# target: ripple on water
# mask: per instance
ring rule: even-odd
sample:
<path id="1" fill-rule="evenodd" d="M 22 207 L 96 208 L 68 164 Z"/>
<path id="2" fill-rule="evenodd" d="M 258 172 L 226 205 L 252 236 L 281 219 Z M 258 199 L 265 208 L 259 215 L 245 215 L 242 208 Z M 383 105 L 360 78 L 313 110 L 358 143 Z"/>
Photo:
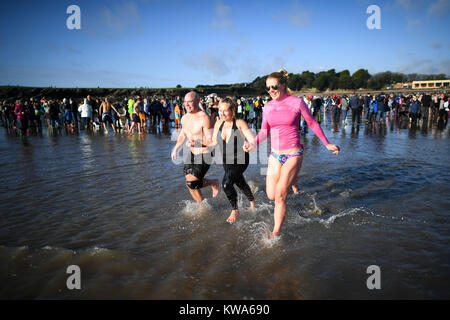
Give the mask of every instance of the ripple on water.
<path id="1" fill-rule="evenodd" d="M 408 129 L 378 133 L 332 132 L 325 123 L 324 130 L 343 150 L 339 157 L 331 156 L 311 132 L 302 138 L 307 150 L 299 180 L 300 193 L 288 195 L 288 210 L 281 237 L 269 240 L 273 225 L 274 202 L 268 200 L 265 191 L 265 176 L 261 175 L 261 164 L 248 166 L 245 176 L 256 199 L 256 212 L 247 211 L 248 201 L 238 190 L 240 215 L 236 224 L 225 223 L 231 209 L 223 191 L 216 199 L 209 198 L 201 204 L 194 203 L 185 185 L 181 166 L 170 162 L 171 139 L 160 133 L 145 135 L 145 140 L 121 135 L 86 135 L 83 131 L 77 139 L 63 134 L 52 137 L 29 138 L 33 143 L 25 148 L 16 137 L 0 134 L 2 185 L 0 189 L 2 221 L 0 228 L 0 269 L 2 276 L 1 297 L 12 298 L 209 298 L 213 299 L 253 297 L 257 299 L 311 297 L 323 298 L 367 296 L 367 290 L 351 278 L 361 271 L 360 266 L 373 264 L 376 257 L 380 257 L 383 267 L 398 270 L 389 286 L 383 289 L 383 298 L 409 297 L 396 294 L 406 288 L 421 298 L 446 297 L 448 292 L 448 216 L 446 191 L 449 179 L 447 167 L 448 149 L 448 129 L 442 134 L 420 134 Z M 67 275 L 64 268 L 71 264 L 80 265 L 86 281 L 82 296 L 64 291 Z M 224 174 L 221 166 L 212 166 L 208 175 L 219 177 Z M 342 294 L 341 287 L 353 292 L 353 296 Z"/>

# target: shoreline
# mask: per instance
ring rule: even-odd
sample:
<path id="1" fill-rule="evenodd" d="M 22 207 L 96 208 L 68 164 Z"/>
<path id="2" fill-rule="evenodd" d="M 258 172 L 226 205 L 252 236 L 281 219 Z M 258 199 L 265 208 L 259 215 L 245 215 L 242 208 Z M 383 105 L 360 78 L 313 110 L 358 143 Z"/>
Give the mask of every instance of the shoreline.
<path id="1" fill-rule="evenodd" d="M 0 86 L 0 100 L 7 100 L 38 98 L 46 97 L 52 99 L 61 99 L 70 97 L 75 99 L 84 98 L 88 95 L 96 97 L 111 97 L 115 98 L 130 97 L 138 95 L 145 96 L 155 96 L 159 98 L 170 97 L 183 96 L 190 91 L 195 90 L 201 95 L 207 95 L 214 93 L 220 96 L 252 97 L 267 94 L 256 89 L 247 87 L 243 88 L 237 87 L 231 89 L 229 88 L 157 88 L 153 89 L 145 88 L 67 88 L 45 87 L 7 86 Z M 332 95 L 336 94 L 341 95 L 345 94 L 350 95 L 354 94 L 381 93 L 437 93 L 448 91 L 448 88 L 424 88 L 416 89 L 408 88 L 394 89 L 374 90 L 368 89 L 348 90 L 344 89 L 320 91 L 314 88 L 295 91 L 292 93 L 298 96 L 311 94 L 316 95 Z"/>

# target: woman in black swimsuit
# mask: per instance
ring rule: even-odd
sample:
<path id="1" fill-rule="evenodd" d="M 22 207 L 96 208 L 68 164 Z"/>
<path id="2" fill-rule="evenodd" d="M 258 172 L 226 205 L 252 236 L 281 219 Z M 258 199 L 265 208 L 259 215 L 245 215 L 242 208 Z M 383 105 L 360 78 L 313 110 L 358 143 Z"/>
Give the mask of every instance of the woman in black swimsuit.
<path id="1" fill-rule="evenodd" d="M 243 173 L 247 168 L 249 164 L 249 154 L 242 149 L 246 138 L 248 142 L 253 142 L 254 136 L 252 132 L 245 121 L 240 119 L 236 119 L 236 102 L 230 97 L 225 97 L 219 104 L 219 109 L 221 117 L 215 124 L 212 142 L 209 146 L 214 146 L 218 144 L 223 157 L 223 165 L 225 172 L 222 183 L 224 191 L 228 199 L 232 206 L 232 211 L 226 222 L 234 223 L 239 213 L 237 202 L 237 193 L 234 187 L 234 184 L 240 188 L 250 202 L 250 209 L 254 211 L 255 200 L 250 188 L 244 178 Z"/>

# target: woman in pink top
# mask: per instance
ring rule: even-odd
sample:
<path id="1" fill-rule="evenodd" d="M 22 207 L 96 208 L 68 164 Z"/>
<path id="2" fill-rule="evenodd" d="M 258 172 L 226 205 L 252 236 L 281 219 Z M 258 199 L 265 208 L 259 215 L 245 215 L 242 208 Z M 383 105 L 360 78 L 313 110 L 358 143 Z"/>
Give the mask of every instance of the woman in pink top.
<path id="1" fill-rule="evenodd" d="M 270 132 L 271 138 L 271 156 L 269 157 L 266 181 L 266 191 L 267 195 L 270 200 L 275 200 L 274 219 L 274 226 L 271 238 L 278 236 L 286 214 L 286 198 L 289 190 L 295 183 L 302 163 L 304 146 L 300 144 L 299 129 L 299 121 L 301 116 L 303 116 L 308 125 L 319 138 L 328 150 L 332 151 L 337 155 L 340 150 L 338 146 L 334 144 L 330 144 L 324 134 L 319 124 L 315 121 L 303 99 L 291 96 L 287 84 L 288 73 L 284 70 L 280 70 L 269 75 L 266 81 L 266 89 L 271 96 L 272 100 L 265 105 L 263 112 L 263 117 L 261 129 L 253 143 L 245 143 L 244 150 L 249 151 L 253 151 L 259 143 L 265 140 Z"/>

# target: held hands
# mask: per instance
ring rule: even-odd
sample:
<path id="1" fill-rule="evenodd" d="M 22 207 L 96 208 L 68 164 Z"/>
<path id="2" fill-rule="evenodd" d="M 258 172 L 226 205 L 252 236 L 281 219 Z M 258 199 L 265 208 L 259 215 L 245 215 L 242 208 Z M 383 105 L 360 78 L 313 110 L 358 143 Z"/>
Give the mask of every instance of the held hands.
<path id="1" fill-rule="evenodd" d="M 194 139 L 190 139 L 186 142 L 186 146 L 189 147 L 193 147 L 195 143 L 195 140 Z"/>
<path id="2" fill-rule="evenodd" d="M 334 152 L 332 153 L 338 155 L 340 151 L 340 147 L 334 144 L 329 144 L 325 147 L 329 150 Z"/>
<path id="3" fill-rule="evenodd" d="M 246 152 L 250 152 L 254 151 L 255 147 L 256 147 L 253 143 L 247 142 L 245 142 L 243 146 L 243 150 Z"/>
<path id="4" fill-rule="evenodd" d="M 200 142 L 195 140 L 196 139 L 190 139 L 186 142 L 186 146 L 189 147 L 202 147 L 202 146 Z"/>

